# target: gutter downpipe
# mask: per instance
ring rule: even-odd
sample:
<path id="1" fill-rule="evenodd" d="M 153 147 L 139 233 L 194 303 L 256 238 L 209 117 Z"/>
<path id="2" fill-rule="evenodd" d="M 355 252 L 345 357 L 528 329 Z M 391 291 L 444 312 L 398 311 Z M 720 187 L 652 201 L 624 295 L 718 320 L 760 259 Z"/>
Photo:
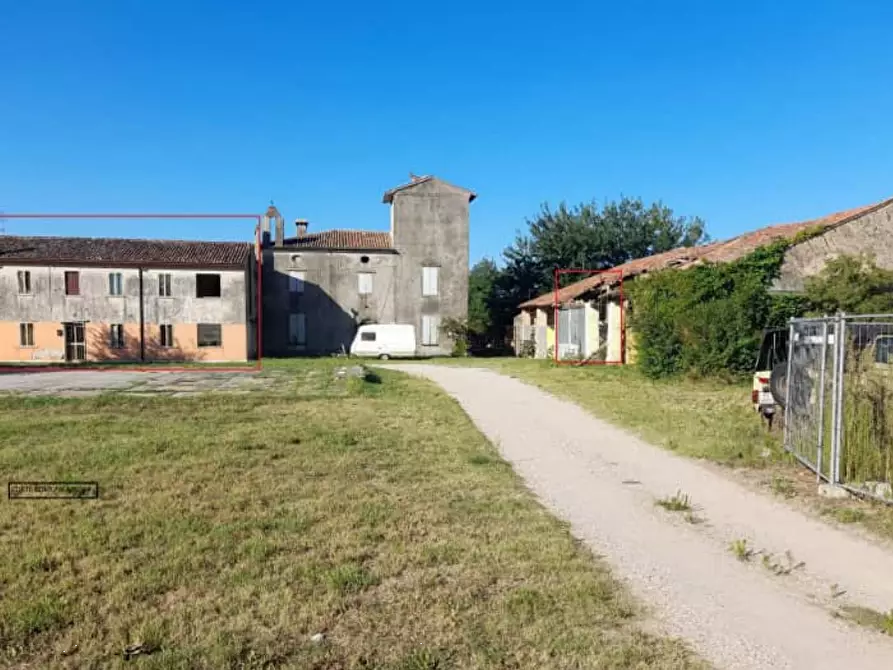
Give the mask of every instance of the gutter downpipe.
<path id="1" fill-rule="evenodd" d="M 143 269 L 141 266 L 138 270 L 139 282 L 139 316 L 140 338 L 140 361 L 145 363 L 145 329 L 144 306 L 144 301 L 145 297 L 144 290 L 144 280 Z"/>

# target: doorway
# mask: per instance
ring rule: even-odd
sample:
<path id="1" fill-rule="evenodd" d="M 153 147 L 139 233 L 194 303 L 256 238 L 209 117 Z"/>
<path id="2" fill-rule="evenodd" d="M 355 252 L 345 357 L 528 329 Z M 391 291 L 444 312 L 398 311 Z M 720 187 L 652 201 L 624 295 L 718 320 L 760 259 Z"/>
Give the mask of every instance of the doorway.
<path id="1" fill-rule="evenodd" d="M 85 332 L 84 322 L 73 322 L 64 324 L 64 333 L 65 355 L 66 361 L 72 362 L 83 361 L 86 359 Z"/>

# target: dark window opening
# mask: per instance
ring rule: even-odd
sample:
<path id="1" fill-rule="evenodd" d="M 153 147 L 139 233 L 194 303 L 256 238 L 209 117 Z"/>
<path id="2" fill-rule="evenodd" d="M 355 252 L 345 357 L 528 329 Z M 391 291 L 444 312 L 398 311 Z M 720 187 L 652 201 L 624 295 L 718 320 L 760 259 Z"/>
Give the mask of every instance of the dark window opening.
<path id="1" fill-rule="evenodd" d="M 24 347 L 29 347 L 34 346 L 33 323 L 20 323 L 20 345 Z"/>
<path id="2" fill-rule="evenodd" d="M 67 271 L 64 273 L 65 289 L 65 295 L 79 295 L 79 273 L 76 271 Z"/>
<path id="3" fill-rule="evenodd" d="M 169 324 L 160 325 L 160 345 L 163 347 L 172 347 L 174 343 L 173 340 L 173 326 Z"/>
<path id="4" fill-rule="evenodd" d="M 376 332 L 362 332 L 361 335 L 361 341 L 365 341 L 372 342 L 376 341 Z"/>
<path id="5" fill-rule="evenodd" d="M 222 346 L 221 326 L 218 324 L 198 324 L 197 329 L 197 343 L 198 347 L 218 347 Z"/>
<path id="6" fill-rule="evenodd" d="M 364 255 L 360 258 L 361 263 L 365 264 L 369 263 L 369 257 Z"/>
<path id="7" fill-rule="evenodd" d="M 217 297 L 221 297 L 221 280 L 219 274 L 196 274 L 196 294 L 198 298 Z"/>
<path id="8" fill-rule="evenodd" d="M 109 331 L 110 337 L 109 343 L 111 348 L 124 348 L 124 333 L 122 324 L 112 324 Z"/>
<path id="9" fill-rule="evenodd" d="M 18 290 L 20 294 L 31 294 L 31 275 L 30 271 L 18 271 Z"/>
<path id="10" fill-rule="evenodd" d="M 123 288 L 122 273 L 109 273 L 109 295 L 118 296 L 123 295 Z"/>
<path id="11" fill-rule="evenodd" d="M 171 285 L 171 281 L 172 275 L 169 273 L 164 273 L 159 275 L 159 297 L 170 297 L 172 294 Z"/>
<path id="12" fill-rule="evenodd" d="M 893 361 L 893 337 L 881 337 L 877 339 L 876 346 L 875 357 L 876 363 L 888 364 Z"/>

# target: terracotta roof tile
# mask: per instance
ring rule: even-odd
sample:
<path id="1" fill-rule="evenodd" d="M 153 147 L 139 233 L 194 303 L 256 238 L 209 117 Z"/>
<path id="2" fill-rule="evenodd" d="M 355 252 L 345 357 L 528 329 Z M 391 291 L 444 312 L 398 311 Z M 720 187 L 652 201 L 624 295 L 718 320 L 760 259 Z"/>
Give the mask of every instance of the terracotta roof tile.
<path id="1" fill-rule="evenodd" d="M 331 230 L 308 234 L 300 238 L 287 238 L 284 242 L 284 246 L 290 249 L 298 248 L 326 250 L 393 250 L 393 246 L 390 233 L 373 231 L 345 230 Z"/>
<path id="2" fill-rule="evenodd" d="M 162 267 L 174 266 L 205 267 L 243 267 L 248 261 L 252 248 L 249 243 L 99 238 L 25 236 L 0 236 L 0 264 L 7 263 L 96 265 L 104 266 L 135 265 Z"/>
<path id="3" fill-rule="evenodd" d="M 892 199 L 879 203 L 835 213 L 819 219 L 771 226 L 726 240 L 695 247 L 679 248 L 658 254 L 633 260 L 612 269 L 621 272 L 624 279 L 646 273 L 674 267 L 688 267 L 700 262 L 731 262 L 744 256 L 760 247 L 781 239 L 791 239 L 801 232 L 815 227 L 830 228 L 846 222 L 892 203 Z M 598 286 L 611 283 L 619 275 L 615 272 L 604 274 L 596 274 L 559 290 L 558 299 L 561 304 L 579 297 Z M 554 304 L 555 295 L 553 290 L 523 303 L 518 307 L 546 307 Z"/>

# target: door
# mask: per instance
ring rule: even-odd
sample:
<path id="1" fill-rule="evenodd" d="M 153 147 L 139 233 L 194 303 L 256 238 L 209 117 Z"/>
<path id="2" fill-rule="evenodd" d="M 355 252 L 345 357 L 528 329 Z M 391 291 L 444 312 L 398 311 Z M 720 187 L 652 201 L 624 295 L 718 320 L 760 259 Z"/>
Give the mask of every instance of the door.
<path id="1" fill-rule="evenodd" d="M 84 361 L 86 357 L 85 336 L 85 330 L 83 322 L 64 323 L 65 357 L 67 361 Z"/>

